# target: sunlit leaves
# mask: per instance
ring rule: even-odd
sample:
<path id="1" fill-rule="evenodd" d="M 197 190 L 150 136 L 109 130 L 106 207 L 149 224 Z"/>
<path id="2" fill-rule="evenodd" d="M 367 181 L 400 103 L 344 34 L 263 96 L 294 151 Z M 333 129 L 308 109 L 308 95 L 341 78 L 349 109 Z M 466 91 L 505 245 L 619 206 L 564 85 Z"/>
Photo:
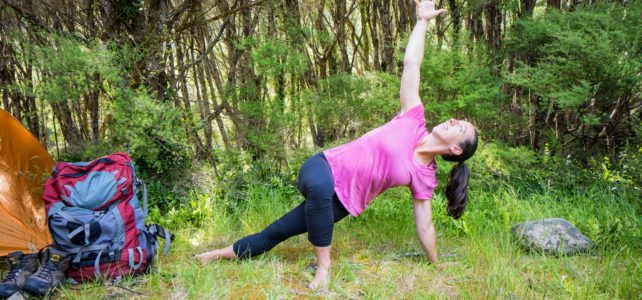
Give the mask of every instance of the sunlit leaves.
<path id="1" fill-rule="evenodd" d="M 284 73 L 296 75 L 301 74 L 307 69 L 307 63 L 306 58 L 303 54 L 298 52 L 288 44 L 282 41 L 267 39 L 257 44 L 252 54 L 253 61 L 254 61 L 258 74 L 276 76 Z"/>
<path id="2" fill-rule="evenodd" d="M 471 54 L 463 53 L 457 50 L 443 49 L 438 49 L 431 45 L 427 45 L 425 58 L 421 71 L 422 80 L 420 94 L 426 107 L 427 112 L 432 119 L 428 123 L 444 120 L 453 117 L 470 117 L 478 120 L 496 117 L 498 105 L 502 100 L 500 79 L 493 75 L 492 67 L 488 63 L 488 58 L 484 49 L 479 49 Z"/>

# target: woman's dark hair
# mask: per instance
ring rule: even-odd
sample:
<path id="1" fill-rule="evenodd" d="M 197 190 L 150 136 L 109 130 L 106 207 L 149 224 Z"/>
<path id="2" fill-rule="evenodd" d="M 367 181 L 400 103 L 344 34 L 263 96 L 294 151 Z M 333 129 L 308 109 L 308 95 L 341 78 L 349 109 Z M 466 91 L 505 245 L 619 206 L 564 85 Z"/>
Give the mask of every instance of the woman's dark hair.
<path id="1" fill-rule="evenodd" d="M 471 157 L 477 149 L 478 141 L 477 131 L 475 131 L 475 135 L 473 139 L 467 140 L 459 145 L 461 146 L 463 152 L 459 155 L 441 155 L 446 161 L 459 162 L 451 169 L 446 187 L 446 197 L 448 201 L 447 209 L 447 213 L 455 219 L 460 218 L 466 208 L 468 197 L 468 192 L 467 194 L 469 171 L 467 167 L 464 163 L 464 161 Z"/>

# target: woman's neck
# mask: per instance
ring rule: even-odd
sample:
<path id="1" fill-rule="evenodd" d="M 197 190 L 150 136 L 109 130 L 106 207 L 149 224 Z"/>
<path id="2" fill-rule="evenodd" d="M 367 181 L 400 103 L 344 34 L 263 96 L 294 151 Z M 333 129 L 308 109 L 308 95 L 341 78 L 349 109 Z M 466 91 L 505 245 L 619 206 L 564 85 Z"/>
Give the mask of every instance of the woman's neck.
<path id="1" fill-rule="evenodd" d="M 418 143 L 413 152 L 414 159 L 418 162 L 425 165 L 429 164 L 438 154 L 434 153 L 431 149 L 429 142 L 430 133 Z"/>
<path id="2" fill-rule="evenodd" d="M 435 157 L 444 153 L 444 150 L 448 150 L 447 146 L 440 145 L 436 143 L 432 135 L 428 134 L 419 142 L 415 148 L 413 153 L 415 160 L 423 164 L 428 164 L 433 161 Z"/>

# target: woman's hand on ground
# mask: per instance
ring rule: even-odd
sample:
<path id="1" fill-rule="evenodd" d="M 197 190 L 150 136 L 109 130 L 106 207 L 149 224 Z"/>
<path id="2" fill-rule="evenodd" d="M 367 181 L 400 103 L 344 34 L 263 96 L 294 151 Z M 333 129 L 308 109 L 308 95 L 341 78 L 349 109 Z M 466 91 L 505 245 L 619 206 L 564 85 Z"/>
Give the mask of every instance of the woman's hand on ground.
<path id="1" fill-rule="evenodd" d="M 434 264 L 436 269 L 440 271 L 444 270 L 448 268 L 450 268 L 455 264 L 452 262 L 440 262 L 442 263 L 438 263 Z"/>
<path id="2" fill-rule="evenodd" d="M 447 13 L 446 9 L 435 10 L 435 0 L 420 1 L 422 0 L 413 0 L 417 6 L 417 20 L 424 20 L 428 21 L 443 13 Z"/>

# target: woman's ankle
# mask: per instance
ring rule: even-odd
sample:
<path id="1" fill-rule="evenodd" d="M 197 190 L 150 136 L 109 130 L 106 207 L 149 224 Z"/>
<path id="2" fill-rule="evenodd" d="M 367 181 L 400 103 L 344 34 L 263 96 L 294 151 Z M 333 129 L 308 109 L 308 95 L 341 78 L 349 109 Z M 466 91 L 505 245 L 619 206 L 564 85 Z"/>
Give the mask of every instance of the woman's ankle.
<path id="1" fill-rule="evenodd" d="M 317 262 L 316 269 L 317 273 L 319 271 L 326 271 L 326 272 L 330 270 L 331 266 L 331 262 L 329 261 L 325 262 Z"/>
<path id="2" fill-rule="evenodd" d="M 324 247 L 318 247 L 314 246 L 314 252 L 317 259 L 317 269 L 329 269 L 331 264 L 331 255 L 330 257 L 331 248 L 330 246 Z"/>
<path id="3" fill-rule="evenodd" d="M 236 259 L 238 258 L 234 251 L 233 246 L 234 245 L 231 245 L 225 248 L 219 249 L 219 254 L 221 258 L 230 259 Z"/>

